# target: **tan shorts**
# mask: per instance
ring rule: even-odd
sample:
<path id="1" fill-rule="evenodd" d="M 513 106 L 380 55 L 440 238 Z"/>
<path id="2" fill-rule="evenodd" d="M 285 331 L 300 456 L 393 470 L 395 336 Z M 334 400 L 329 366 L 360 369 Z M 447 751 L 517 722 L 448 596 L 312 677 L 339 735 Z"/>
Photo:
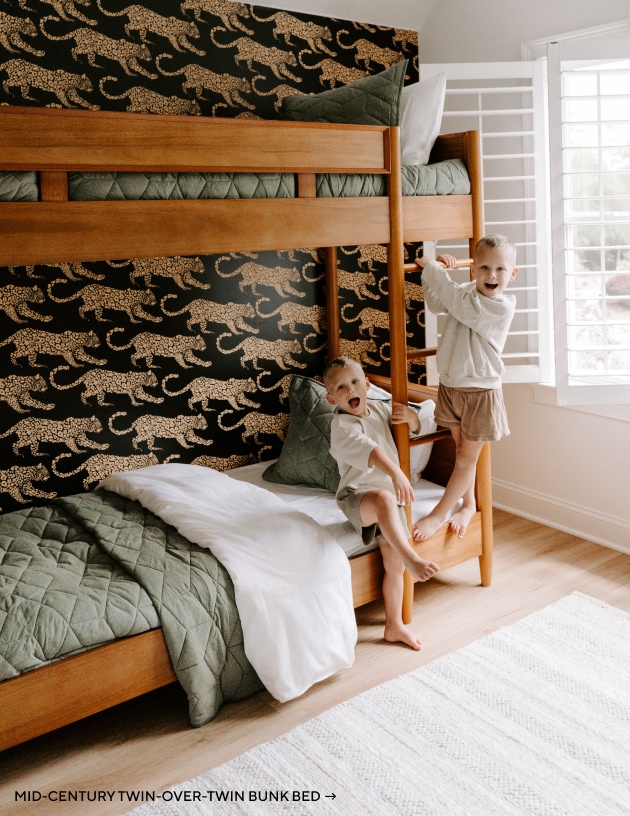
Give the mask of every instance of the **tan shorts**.
<path id="1" fill-rule="evenodd" d="M 380 530 L 377 523 L 366 527 L 362 526 L 360 514 L 360 505 L 363 498 L 368 490 L 350 491 L 343 497 L 337 499 L 337 504 L 347 517 L 351 524 L 361 537 L 364 545 L 370 545 L 374 539 L 380 535 Z M 405 508 L 399 505 L 399 512 L 404 529 L 409 539 L 410 535 L 407 523 Z"/>
<path id="2" fill-rule="evenodd" d="M 435 410 L 435 420 L 438 425 L 446 427 L 460 427 L 463 438 L 469 441 L 496 441 L 510 434 L 501 388 L 493 389 L 469 388 L 453 388 L 439 384 Z"/>

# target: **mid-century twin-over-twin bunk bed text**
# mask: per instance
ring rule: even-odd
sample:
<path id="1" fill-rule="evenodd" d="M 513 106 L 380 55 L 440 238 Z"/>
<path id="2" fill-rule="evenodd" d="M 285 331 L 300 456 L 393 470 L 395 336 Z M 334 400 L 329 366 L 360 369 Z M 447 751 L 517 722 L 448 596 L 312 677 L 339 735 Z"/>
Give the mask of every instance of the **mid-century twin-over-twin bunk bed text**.
<path id="1" fill-rule="evenodd" d="M 4 107 L 0 109 L 0 170 L 38 172 L 39 201 L 0 203 L 0 266 L 11 266 L 319 247 L 326 256 L 326 303 L 329 358 L 339 353 L 339 308 L 335 247 L 356 244 L 386 244 L 388 248 L 388 281 L 391 352 L 391 380 L 369 375 L 376 384 L 387 388 L 396 402 L 431 398 L 433 389 L 408 383 L 404 291 L 404 242 L 468 237 L 472 245 L 483 233 L 479 147 L 475 132 L 438 137 L 430 161 L 462 158 L 472 184 L 470 195 L 402 196 L 398 128 L 97 112 L 87 111 Z M 0 750 L 176 680 L 160 628 L 92 648 L 0 683 L 0 707 L 4 713 Z M 69 171 L 295 173 L 297 197 L 285 199 L 84 201 L 67 200 Z M 423 556 L 439 562 L 442 569 L 478 556 L 483 586 L 491 581 L 492 535 L 489 452 L 486 445 L 477 470 L 477 511 L 462 541 L 445 527 L 416 547 Z M 387 195 L 363 198 L 317 198 L 317 174 L 380 174 L 387 178 Z M 352 585 L 355 608 L 381 596 L 382 566 L 378 549 L 351 558 Z M 444 486 L 454 459 L 447 432 L 431 436 L 434 446 L 425 477 Z M 409 469 L 409 445 L 404 429 L 396 433 L 403 468 Z M 407 581 L 404 616 L 411 618 L 413 581 Z"/>

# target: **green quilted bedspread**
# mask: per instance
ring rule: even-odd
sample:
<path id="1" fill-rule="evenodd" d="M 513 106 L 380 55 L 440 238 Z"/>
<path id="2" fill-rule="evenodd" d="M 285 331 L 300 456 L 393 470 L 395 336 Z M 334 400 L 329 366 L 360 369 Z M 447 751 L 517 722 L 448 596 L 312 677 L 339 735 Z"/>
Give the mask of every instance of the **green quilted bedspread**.
<path id="1" fill-rule="evenodd" d="M 173 665 L 188 698 L 191 724 L 198 727 L 214 717 L 223 702 L 244 699 L 263 687 L 244 653 L 242 632 L 229 575 L 212 554 L 187 541 L 178 532 L 138 504 L 105 490 L 57 499 L 48 505 L 0 515 L 0 679 L 5 680 L 63 657 L 115 640 L 161 626 Z"/>

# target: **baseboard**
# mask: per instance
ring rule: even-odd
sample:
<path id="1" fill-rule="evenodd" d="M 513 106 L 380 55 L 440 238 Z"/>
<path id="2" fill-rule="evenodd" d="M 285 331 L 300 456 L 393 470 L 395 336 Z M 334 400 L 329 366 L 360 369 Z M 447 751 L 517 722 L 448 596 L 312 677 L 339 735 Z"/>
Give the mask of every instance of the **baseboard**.
<path id="1" fill-rule="evenodd" d="M 630 555 L 630 524 L 626 520 L 605 515 L 590 508 L 584 508 L 570 502 L 530 490 L 499 480 L 493 479 L 493 505 L 498 508 L 602 545 Z"/>

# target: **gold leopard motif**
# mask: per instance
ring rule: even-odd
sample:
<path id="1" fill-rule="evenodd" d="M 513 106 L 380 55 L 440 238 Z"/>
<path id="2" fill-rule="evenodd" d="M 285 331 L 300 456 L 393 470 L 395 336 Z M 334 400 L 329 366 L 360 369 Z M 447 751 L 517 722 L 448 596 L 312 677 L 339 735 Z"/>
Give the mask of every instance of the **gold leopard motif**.
<path id="1" fill-rule="evenodd" d="M 394 28 L 394 35 L 391 43 L 394 45 L 400 44 L 401 49 L 405 50 L 409 44 L 418 48 L 418 32 L 416 31 Z"/>
<path id="2" fill-rule="evenodd" d="M 236 424 L 229 426 L 223 424 L 222 419 L 225 415 L 235 413 L 229 409 L 221 413 L 218 418 L 218 425 L 222 430 L 229 431 L 241 427 L 243 428 L 241 436 L 244 443 L 247 441 L 248 437 L 253 437 L 255 444 L 258 445 L 262 444 L 259 436 L 261 433 L 278 436 L 280 440 L 284 439 L 285 434 L 288 421 L 288 415 L 284 414 L 272 415 L 255 412 L 250 412 L 240 419 Z"/>
<path id="3" fill-rule="evenodd" d="M 117 81 L 115 77 L 108 76 L 99 80 L 99 87 L 102 93 L 107 99 L 114 100 L 128 99 L 129 103 L 125 109 L 129 112 L 152 113 L 174 115 L 201 115 L 201 109 L 196 100 L 190 100 L 171 95 L 167 97 L 143 86 L 135 86 L 118 95 L 108 93 L 103 86 L 106 80 Z"/>
<path id="4" fill-rule="evenodd" d="M 275 40 L 282 36 L 287 45 L 293 45 L 290 37 L 294 36 L 305 41 L 313 52 L 325 52 L 332 56 L 336 56 L 336 52 L 331 51 L 323 40 L 332 41 L 332 34 L 329 27 L 319 25 L 310 21 L 304 21 L 283 11 L 275 13 L 268 17 L 261 17 L 256 15 L 252 6 L 251 14 L 257 21 L 262 22 L 274 21 L 275 26 L 272 32 Z"/>
<path id="5" fill-rule="evenodd" d="M 349 45 L 345 45 L 340 39 L 341 35 L 347 35 L 350 33 L 346 30 L 342 30 L 337 33 L 336 38 L 338 44 L 342 49 L 356 51 L 355 58 L 355 64 L 363 62 L 365 69 L 369 70 L 373 62 L 385 68 L 387 68 L 401 60 L 401 53 L 388 48 L 383 48 L 366 39 L 360 39 L 354 42 Z"/>
<path id="6" fill-rule="evenodd" d="M 34 37 L 38 35 L 38 30 L 30 18 L 19 18 L 0 11 L 0 44 L 8 51 L 12 53 L 19 53 L 20 49 L 39 57 L 45 56 L 45 52 L 35 49 L 23 40 L 22 36 Z"/>
<path id="7" fill-rule="evenodd" d="M 335 88 L 337 84 L 344 85 L 349 84 L 359 79 L 367 77 L 370 74 L 367 71 L 345 66 L 330 58 L 326 58 L 313 65 L 309 65 L 303 61 L 302 56 L 311 52 L 304 50 L 299 53 L 298 58 L 301 66 L 308 70 L 313 70 L 321 67 L 319 81 L 322 86 L 328 83 L 330 88 Z"/>
<path id="8" fill-rule="evenodd" d="M 39 444 L 43 442 L 65 444 L 73 453 L 83 453 L 87 448 L 103 450 L 108 448 L 108 444 L 100 444 L 88 438 L 87 433 L 102 433 L 102 426 L 99 420 L 94 416 L 90 418 L 80 418 L 72 417 L 59 421 L 36 417 L 29 417 L 21 420 L 14 426 L 0 435 L 0 439 L 15 434 L 17 438 L 12 446 L 14 454 L 19 455 L 20 448 L 29 447 L 32 456 L 41 456 L 46 455 L 39 452 Z"/>
<path id="9" fill-rule="evenodd" d="M 29 413 L 24 406 L 46 410 L 50 410 L 54 408 L 54 404 L 47 404 L 39 401 L 32 396 L 31 391 L 35 391 L 39 392 L 47 390 L 48 385 L 42 376 L 38 374 L 30 376 L 11 375 L 8 377 L 0 380 L 0 400 L 5 402 L 16 411 L 20 413 Z"/>
<path id="10" fill-rule="evenodd" d="M 116 40 L 91 29 L 85 28 L 80 28 L 66 34 L 58 36 L 50 34 L 45 28 L 45 23 L 56 18 L 45 17 L 40 24 L 40 31 L 49 39 L 55 41 L 74 40 L 75 44 L 71 50 L 72 57 L 78 62 L 80 55 L 85 55 L 90 65 L 95 68 L 99 68 L 96 62 L 96 56 L 102 57 L 118 63 L 128 76 L 140 74 L 152 79 L 157 79 L 157 75 L 148 71 L 140 64 L 138 60 L 147 61 L 151 59 L 151 54 L 146 44 L 142 43 L 136 43 L 126 40 Z"/>
<path id="11" fill-rule="evenodd" d="M 225 29 L 215 28 L 210 31 L 211 40 L 216 47 L 224 49 L 236 47 L 237 51 L 233 59 L 238 66 L 241 62 L 245 62 L 249 70 L 253 71 L 253 62 L 257 63 L 271 69 L 275 76 L 280 80 L 287 78 L 297 82 L 302 82 L 302 78 L 291 73 L 288 66 L 297 66 L 297 59 L 292 52 L 273 47 L 267 47 L 247 37 L 243 37 L 226 44 L 222 44 L 216 40 L 214 35 L 216 31 L 225 31 Z"/>
<path id="12" fill-rule="evenodd" d="M 135 348 L 134 352 L 131 357 L 132 364 L 136 366 L 139 359 L 144 359 L 148 368 L 154 367 L 153 358 L 157 356 L 174 358 L 183 368 L 191 368 L 189 364 L 207 367 L 212 365 L 211 361 L 206 361 L 196 358 L 193 351 L 203 351 L 207 347 L 202 337 L 178 335 L 171 337 L 159 335 L 147 332 L 143 332 L 135 336 L 128 344 L 121 346 L 112 345 L 111 338 L 114 333 L 124 331 L 122 328 L 114 328 L 107 333 L 107 341 L 110 348 L 117 351 Z"/>
<path id="13" fill-rule="evenodd" d="M 135 284 L 138 278 L 142 278 L 147 288 L 153 288 L 152 279 L 157 276 L 173 281 L 183 290 L 194 287 L 206 290 L 210 288 L 210 284 L 205 284 L 197 280 L 194 275 L 205 275 L 205 269 L 202 259 L 198 257 L 173 256 L 172 258 L 149 258 L 132 260 L 133 270 L 130 274 L 130 282 Z M 109 261 L 109 265 L 115 268 L 120 268 L 126 266 L 128 262 L 120 263 Z"/>
<path id="14" fill-rule="evenodd" d="M 281 303 L 276 309 L 270 312 L 261 312 L 260 304 L 272 302 L 267 298 L 263 298 L 256 303 L 256 313 L 262 318 L 268 318 L 280 314 L 280 319 L 277 327 L 283 332 L 285 327 L 289 328 L 291 334 L 303 335 L 297 328 L 297 324 L 307 325 L 317 333 L 323 334 L 326 330 L 326 311 L 324 307 L 316 305 L 306 306 L 290 301 Z"/>
<path id="15" fill-rule="evenodd" d="M 117 12 L 106 11 L 100 0 L 96 0 L 100 11 L 108 17 L 127 16 L 127 21 L 124 26 L 127 36 L 131 37 L 131 31 L 137 31 L 142 42 L 152 42 L 147 39 L 148 32 L 167 39 L 176 51 L 183 52 L 187 50 L 195 53 L 200 56 L 205 56 L 206 52 L 198 49 L 188 39 L 199 39 L 200 33 L 194 22 L 185 21 L 172 16 L 164 17 L 142 5 L 131 5 Z"/>
<path id="16" fill-rule="evenodd" d="M 161 300 L 161 308 L 164 314 L 170 317 L 182 315 L 188 311 L 187 329 L 192 332 L 194 325 L 198 325 L 200 333 L 209 333 L 208 324 L 211 323 L 226 326 L 235 334 L 246 332 L 257 334 L 259 330 L 245 322 L 246 318 L 255 318 L 256 314 L 253 306 L 248 303 L 237 303 L 229 302 L 224 304 L 202 299 L 196 299 L 187 304 L 179 311 L 170 312 L 166 310 L 165 303 L 170 298 L 176 298 L 175 294 L 168 294 Z"/>
<path id="17" fill-rule="evenodd" d="M 230 256 L 221 256 L 215 263 L 216 272 L 220 277 L 229 278 L 240 274 L 239 288 L 241 292 L 245 293 L 246 288 L 250 288 L 253 295 L 262 296 L 258 289 L 260 285 L 273 288 L 281 298 L 291 295 L 305 298 L 305 293 L 295 289 L 292 284 L 301 281 L 300 272 L 296 269 L 279 266 L 272 268 L 253 262 L 247 262 L 234 271 L 226 273 L 220 271 L 219 264 L 224 260 L 231 260 Z"/>
<path id="18" fill-rule="evenodd" d="M 221 380 L 203 377 L 197 377 L 180 390 L 176 391 L 167 391 L 166 384 L 169 379 L 180 376 L 176 374 L 169 374 L 162 380 L 162 388 L 164 393 L 169 396 L 179 396 L 190 391 L 190 396 L 188 400 L 188 406 L 192 411 L 195 404 L 199 402 L 201 410 L 206 411 L 213 410 L 209 404 L 209 399 L 226 401 L 236 410 L 241 410 L 245 407 L 259 408 L 261 403 L 256 403 L 247 398 L 245 394 L 256 390 L 256 384 L 252 378 L 241 379 L 231 378 L 227 380 Z"/>
<path id="19" fill-rule="evenodd" d="M 27 357 L 31 367 L 43 367 L 36 363 L 38 354 L 61 356 L 73 367 L 79 367 L 81 362 L 104 365 L 107 361 L 95 358 L 85 351 L 85 347 L 95 347 L 99 345 L 100 341 L 94 332 L 77 332 L 67 331 L 57 334 L 25 327 L 0 343 L 0 347 L 13 343 L 16 349 L 10 355 L 12 363 L 17 364 L 17 359 L 21 357 Z"/>
<path id="20" fill-rule="evenodd" d="M 292 86 L 285 84 L 277 85 L 272 89 L 268 91 L 264 91 L 257 87 L 256 80 L 263 80 L 267 79 L 261 75 L 257 75 L 252 78 L 252 90 L 259 96 L 270 96 L 275 95 L 276 99 L 274 103 L 274 107 L 277 112 L 280 112 L 282 107 L 282 100 L 289 96 L 296 95 L 300 95 L 301 91 Z"/>
<path id="21" fill-rule="evenodd" d="M 381 360 L 371 356 L 378 353 L 377 345 L 373 338 L 367 339 L 348 340 L 341 338 L 339 340 L 339 349 L 340 355 L 354 358 L 360 360 L 363 364 L 373 366 L 381 366 Z"/>
<path id="22" fill-rule="evenodd" d="M 349 272 L 340 268 L 338 271 L 338 285 L 340 289 L 346 289 L 355 293 L 360 300 L 367 298 L 378 300 L 379 296 L 371 291 L 369 287 L 376 287 L 376 280 L 374 275 L 371 271 L 366 273 L 360 272 Z"/>
<path id="23" fill-rule="evenodd" d="M 217 349 L 224 354 L 230 354 L 238 351 L 242 351 L 241 366 L 251 362 L 256 370 L 265 370 L 256 364 L 259 359 L 271 360 L 285 370 L 292 366 L 306 369 L 306 364 L 295 360 L 292 355 L 297 355 L 302 352 L 302 348 L 298 340 L 280 340 L 270 341 L 250 336 L 241 341 L 238 345 L 231 349 L 226 349 L 221 346 L 221 339 L 232 335 L 228 333 L 223 333 L 217 339 Z"/>
<path id="24" fill-rule="evenodd" d="M 120 431 L 114 427 L 114 422 L 118 416 L 126 416 L 126 412 L 115 412 L 108 421 L 110 431 L 117 435 L 124 435 L 135 431 L 132 443 L 137 450 L 140 442 L 146 442 L 150 451 L 161 450 L 159 446 L 154 445 L 156 437 L 163 438 L 174 438 L 183 448 L 191 448 L 196 444 L 211 445 L 214 441 L 204 439 L 196 435 L 195 430 L 204 430 L 208 427 L 204 417 L 199 415 L 188 416 L 184 415 L 179 415 L 175 417 L 165 417 L 153 415 L 143 415 L 134 420 L 129 428 Z"/>
<path id="25" fill-rule="evenodd" d="M 115 404 L 104 400 L 107 393 L 125 394 L 130 398 L 132 405 L 137 407 L 141 405 L 141 400 L 159 404 L 164 401 L 162 397 L 155 397 L 145 392 L 144 387 L 156 387 L 158 383 L 157 377 L 152 371 L 144 372 L 119 372 L 100 369 L 94 369 L 90 370 L 70 384 L 62 385 L 56 381 L 56 373 L 70 369 L 66 366 L 59 366 L 50 373 L 50 384 L 60 390 L 67 390 L 75 387 L 80 384 L 85 388 L 80 397 L 83 403 L 87 404 L 89 398 L 96 396 L 98 404 L 102 406 Z"/>
<path id="26" fill-rule="evenodd" d="M 101 454 L 92 455 L 74 470 L 69 472 L 58 471 L 57 464 L 60 460 L 73 455 L 68 453 L 62 453 L 55 458 L 52 463 L 52 470 L 55 475 L 62 478 L 66 478 L 77 474 L 83 470 L 88 471 L 83 483 L 84 490 L 89 490 L 90 484 L 100 481 L 113 473 L 126 472 L 159 464 L 157 457 L 153 453 L 136 455 L 121 456 Z"/>
<path id="27" fill-rule="evenodd" d="M 193 63 L 186 65 L 175 71 L 167 71 L 163 66 L 162 61 L 166 58 L 172 59 L 171 54 L 160 54 L 156 60 L 156 65 L 160 73 L 166 76 L 174 76 L 183 75 L 185 78 L 182 84 L 182 93 L 187 93 L 193 89 L 197 98 L 207 100 L 202 91 L 207 90 L 221 95 L 228 106 L 234 107 L 242 106 L 252 111 L 256 106 L 243 99 L 242 94 L 248 94 L 252 92 L 252 88 L 248 80 L 243 77 L 237 77 L 227 73 L 219 74 L 201 65 Z"/>
<path id="28" fill-rule="evenodd" d="M 32 466 L 13 466 L 5 470 L 0 470 L 0 493 L 7 493 L 15 500 L 23 504 L 29 503 L 29 497 L 49 499 L 53 498 L 58 494 L 41 491 L 33 486 L 33 481 L 46 481 L 51 476 L 43 463 Z"/>
<path id="29" fill-rule="evenodd" d="M 55 303 L 67 303 L 79 299 L 83 299 L 83 304 L 79 308 L 78 313 L 84 319 L 88 319 L 85 312 L 93 312 L 97 321 L 107 321 L 103 316 L 103 309 L 124 311 L 132 323 L 142 322 L 139 318 L 159 323 L 163 317 L 155 317 L 145 311 L 143 307 L 156 305 L 157 301 L 152 292 L 129 289 L 123 290 L 103 286 L 99 284 L 89 284 L 67 298 L 60 298 L 55 296 L 52 290 L 55 284 L 66 283 L 66 279 L 58 279 L 48 284 L 48 295 Z"/>
<path id="30" fill-rule="evenodd" d="M 39 0 L 49 4 L 56 11 L 60 18 L 68 22 L 76 22 L 77 19 L 90 25 L 96 25 L 96 21 L 86 17 L 82 13 L 77 7 L 77 4 L 84 6 L 90 6 L 91 0 Z M 26 9 L 26 4 L 20 0 L 22 6 Z"/>
<path id="31" fill-rule="evenodd" d="M 270 387 L 263 386 L 261 382 L 262 378 L 268 372 L 264 372 L 257 375 L 256 382 L 258 389 L 264 392 L 270 392 L 280 388 L 279 400 L 283 403 L 287 403 L 289 395 L 290 385 L 293 378 L 292 374 L 285 375 Z"/>
<path id="32" fill-rule="evenodd" d="M 65 263 L 47 264 L 39 265 L 49 268 L 59 269 L 66 277 L 69 281 L 80 281 L 82 277 L 98 280 L 104 280 L 104 275 L 95 273 L 87 269 L 82 263 L 74 262 L 70 263 Z M 36 267 L 31 265 L 26 267 L 28 277 L 40 279 L 45 276 L 36 275 L 34 271 Z"/>
<path id="33" fill-rule="evenodd" d="M 44 302 L 44 295 L 38 286 L 30 287 L 19 287 L 12 284 L 8 284 L 0 288 L 0 309 L 4 311 L 11 319 L 18 323 L 23 323 L 28 321 L 21 318 L 28 318 L 46 322 L 51 320 L 52 316 L 44 316 L 36 313 L 29 308 L 29 302 L 40 303 Z"/>
<path id="34" fill-rule="evenodd" d="M 220 457 L 204 455 L 196 457 L 191 464 L 210 468 L 219 471 L 226 471 L 254 463 L 257 461 L 253 455 L 238 455 L 234 454 L 227 457 Z"/>
<path id="35" fill-rule="evenodd" d="M 50 70 L 22 59 L 14 58 L 0 65 L 0 71 L 6 72 L 7 76 L 2 83 L 5 93 L 10 94 L 10 88 L 15 87 L 20 89 L 23 98 L 38 102 L 36 98 L 29 95 L 29 89 L 34 88 L 55 95 L 62 106 L 71 108 L 77 106 L 94 110 L 98 109 L 98 105 L 92 105 L 80 96 L 79 91 L 90 93 L 93 89 L 92 84 L 86 75 L 73 74 L 61 69 Z"/>
<path id="36" fill-rule="evenodd" d="M 383 264 L 387 264 L 387 250 L 386 246 L 378 244 L 367 244 L 365 245 L 358 245 L 355 250 L 349 251 L 342 248 L 343 252 L 348 255 L 358 254 L 357 262 L 361 265 L 367 265 L 368 269 L 373 272 L 375 263 Z"/>
<path id="37" fill-rule="evenodd" d="M 412 304 L 424 304 L 424 295 L 422 286 L 412 281 L 405 280 L 404 288 L 405 294 L 406 306 L 409 311 L 415 311 L 417 325 L 425 329 L 425 323 L 421 321 L 424 311 L 423 307 L 412 309 Z"/>
<path id="38" fill-rule="evenodd" d="M 369 307 L 363 308 L 355 318 L 349 318 L 346 314 L 346 309 L 352 308 L 352 304 L 347 304 L 342 307 L 341 313 L 343 320 L 349 323 L 360 321 L 359 331 L 362 335 L 367 333 L 370 337 L 374 337 L 374 329 L 382 329 L 389 332 L 389 317 L 387 312 L 382 311 Z M 414 335 L 406 333 L 410 337 Z"/>
<path id="39" fill-rule="evenodd" d="M 247 5 L 239 2 L 233 2 L 225 3 L 225 0 L 185 0 L 181 5 L 182 14 L 192 10 L 197 21 L 202 22 L 201 12 L 205 12 L 220 17 L 224 26 L 230 31 L 235 31 L 240 30 L 249 35 L 255 33 L 242 24 L 239 17 L 250 18 L 250 11 Z"/>

